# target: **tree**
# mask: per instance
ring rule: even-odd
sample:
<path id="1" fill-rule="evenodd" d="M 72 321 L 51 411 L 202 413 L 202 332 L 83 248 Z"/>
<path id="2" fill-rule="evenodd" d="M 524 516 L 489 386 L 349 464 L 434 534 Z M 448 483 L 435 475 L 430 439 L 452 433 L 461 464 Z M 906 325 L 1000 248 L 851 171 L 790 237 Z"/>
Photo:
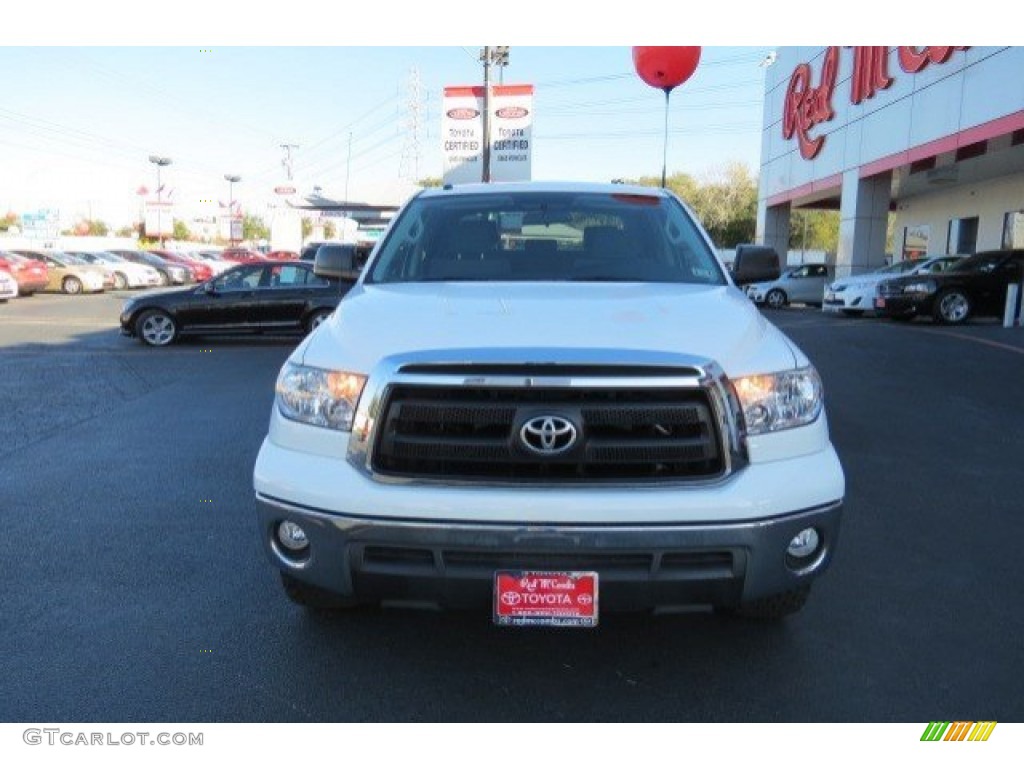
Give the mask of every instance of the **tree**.
<path id="1" fill-rule="evenodd" d="M 731 163 L 698 182 L 686 173 L 676 173 L 666 179 L 666 186 L 692 208 L 717 246 L 721 248 L 731 248 L 740 243 L 753 242 L 756 226 L 757 196 L 757 181 L 746 166 L 740 163 Z M 660 177 L 643 177 L 633 182 L 645 186 L 660 187 Z"/>
<path id="2" fill-rule="evenodd" d="M 417 181 L 416 184 L 421 187 L 425 188 L 438 187 L 442 186 L 443 180 L 438 177 L 427 177 Z"/>
<path id="3" fill-rule="evenodd" d="M 243 218 L 243 239 L 249 241 L 256 241 L 269 239 L 270 234 L 269 229 L 262 219 L 254 215 L 246 214 Z"/>
<path id="4" fill-rule="evenodd" d="M 174 220 L 172 234 L 172 238 L 175 240 L 186 241 L 191 239 L 191 233 L 184 221 L 178 220 Z"/>
<path id="5" fill-rule="evenodd" d="M 116 230 L 115 235 L 118 237 L 132 237 L 137 235 L 138 233 L 137 229 L 138 225 L 127 225 Z"/>
<path id="6" fill-rule="evenodd" d="M 333 240 L 337 233 L 335 224 L 331 221 L 327 221 L 324 225 L 324 235 L 325 239 L 329 240 Z"/>
<path id="7" fill-rule="evenodd" d="M 301 236 L 303 241 L 304 241 L 311 236 L 313 227 L 311 219 L 305 217 L 301 219 Z"/>
<path id="8" fill-rule="evenodd" d="M 792 250 L 820 250 L 835 253 L 838 247 L 839 227 L 839 216 L 838 211 L 810 209 L 795 209 L 791 212 L 789 245 Z"/>
<path id="9" fill-rule="evenodd" d="M 8 212 L 4 217 L 0 218 L 0 232 L 5 232 L 17 227 L 19 223 L 19 216 L 13 212 Z"/>

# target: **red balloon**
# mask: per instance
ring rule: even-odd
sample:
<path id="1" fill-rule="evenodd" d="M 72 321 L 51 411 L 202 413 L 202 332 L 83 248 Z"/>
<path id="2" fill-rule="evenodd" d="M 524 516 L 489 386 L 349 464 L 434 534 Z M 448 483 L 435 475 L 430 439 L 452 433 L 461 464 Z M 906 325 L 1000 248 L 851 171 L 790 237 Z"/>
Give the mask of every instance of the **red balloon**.
<path id="1" fill-rule="evenodd" d="M 701 47 L 667 47 L 633 46 L 632 51 L 634 66 L 641 79 L 650 86 L 665 90 L 670 90 L 680 85 L 690 78 L 696 69 L 700 59 Z"/>

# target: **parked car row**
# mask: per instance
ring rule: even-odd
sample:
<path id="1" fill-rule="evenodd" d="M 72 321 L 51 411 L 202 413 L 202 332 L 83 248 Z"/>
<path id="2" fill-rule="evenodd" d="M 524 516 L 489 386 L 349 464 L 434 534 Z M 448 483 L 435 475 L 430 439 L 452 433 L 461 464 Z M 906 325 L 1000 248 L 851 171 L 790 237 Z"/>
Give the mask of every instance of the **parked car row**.
<path id="1" fill-rule="evenodd" d="M 747 284 L 743 289 L 752 301 L 774 309 L 795 302 L 821 306 L 823 312 L 857 316 L 872 312 L 879 316 L 906 321 L 923 315 L 943 324 L 960 324 L 973 317 L 1000 317 L 1004 313 L 1008 285 L 1024 281 L 1024 249 L 981 252 L 970 257 L 942 256 L 904 260 L 869 273 L 828 282 L 826 264 L 804 265 L 786 270 L 777 280 Z"/>
<path id="2" fill-rule="evenodd" d="M 874 307 L 880 315 L 896 320 L 908 321 L 920 316 L 930 316 L 937 322 L 945 324 L 960 324 L 974 316 L 1001 317 L 1004 313 L 1008 286 L 1024 280 L 1024 249 L 984 252 L 962 259 L 949 269 L 939 273 L 916 273 L 911 276 L 889 279 L 880 284 Z"/>
<path id="3" fill-rule="evenodd" d="M 838 279 L 825 289 L 822 309 L 827 312 L 836 312 L 851 316 L 859 316 L 875 310 L 875 300 L 881 283 L 890 278 L 902 275 L 917 275 L 938 273 L 950 268 L 961 259 L 957 256 L 940 256 L 920 259 L 909 259 L 900 261 L 866 274 Z"/>

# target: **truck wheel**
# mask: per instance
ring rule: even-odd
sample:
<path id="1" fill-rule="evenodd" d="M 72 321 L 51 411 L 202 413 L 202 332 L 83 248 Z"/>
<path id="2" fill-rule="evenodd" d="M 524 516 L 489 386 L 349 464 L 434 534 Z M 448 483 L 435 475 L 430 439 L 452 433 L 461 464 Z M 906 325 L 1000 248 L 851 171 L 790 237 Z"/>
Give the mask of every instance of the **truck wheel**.
<path id="1" fill-rule="evenodd" d="M 354 598 L 346 597 L 322 588 L 301 581 L 284 572 L 280 572 L 282 585 L 287 596 L 291 601 L 309 610 L 316 612 L 331 612 L 355 607 L 359 604 Z"/>
<path id="2" fill-rule="evenodd" d="M 788 591 L 743 603 L 735 609 L 735 614 L 740 617 L 761 620 L 779 620 L 802 609 L 808 598 L 810 591 L 809 584 Z"/>

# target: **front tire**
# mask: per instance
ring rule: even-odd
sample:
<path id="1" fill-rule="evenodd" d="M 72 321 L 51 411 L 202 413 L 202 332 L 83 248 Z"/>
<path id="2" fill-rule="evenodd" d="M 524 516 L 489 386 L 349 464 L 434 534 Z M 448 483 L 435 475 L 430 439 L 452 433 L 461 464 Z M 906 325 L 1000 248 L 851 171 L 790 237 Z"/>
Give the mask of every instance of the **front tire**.
<path id="1" fill-rule="evenodd" d="M 858 317 L 863 315 L 863 310 L 842 309 L 842 315 L 849 317 Z"/>
<path id="2" fill-rule="evenodd" d="M 944 324 L 955 325 L 964 323 L 970 316 L 972 309 L 971 300 L 965 292 L 959 289 L 950 289 L 941 292 L 935 299 L 933 314 L 935 321 Z"/>
<path id="3" fill-rule="evenodd" d="M 786 293 L 782 290 L 777 288 L 769 291 L 765 298 L 765 302 L 768 307 L 774 309 L 781 309 L 788 303 Z"/>
<path id="4" fill-rule="evenodd" d="M 82 293 L 83 289 L 83 284 L 77 277 L 69 276 L 64 278 L 62 285 L 62 289 L 65 294 L 74 295 Z"/>
<path id="5" fill-rule="evenodd" d="M 140 315 L 136 322 L 136 334 L 141 341 L 149 346 L 161 347 L 169 345 L 177 338 L 178 330 L 176 323 L 170 315 L 161 310 L 148 310 Z"/>

